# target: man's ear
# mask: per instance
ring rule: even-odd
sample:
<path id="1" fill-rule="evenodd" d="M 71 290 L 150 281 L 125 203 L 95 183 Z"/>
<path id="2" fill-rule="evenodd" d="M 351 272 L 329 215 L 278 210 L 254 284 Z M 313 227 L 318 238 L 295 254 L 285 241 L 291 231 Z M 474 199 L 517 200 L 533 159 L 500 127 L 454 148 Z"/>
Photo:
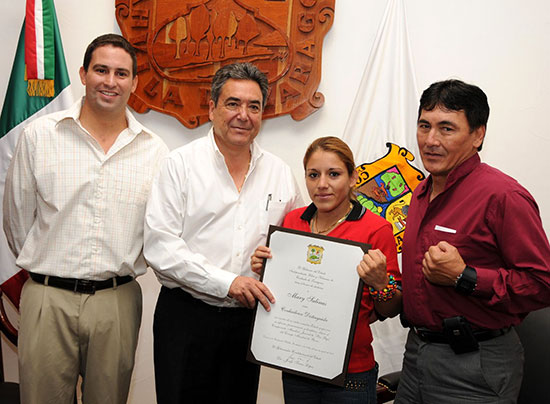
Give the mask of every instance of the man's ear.
<path id="1" fill-rule="evenodd" d="M 210 121 L 213 121 L 214 117 L 213 118 L 213 113 L 215 106 L 215 104 L 213 100 L 211 98 L 209 101 L 209 117 Z"/>
<path id="2" fill-rule="evenodd" d="M 474 140 L 473 144 L 477 150 L 478 149 L 483 143 L 486 132 L 486 126 L 480 126 L 479 128 L 475 129 L 473 134 L 472 135 L 474 136 Z"/>
<path id="3" fill-rule="evenodd" d="M 83 66 L 81 66 L 79 70 L 79 74 L 81 82 L 85 87 L 86 84 L 86 72 Z"/>
<path id="4" fill-rule="evenodd" d="M 133 77 L 132 90 L 132 92 L 135 92 L 136 89 L 138 84 L 138 75 L 137 75 Z"/>

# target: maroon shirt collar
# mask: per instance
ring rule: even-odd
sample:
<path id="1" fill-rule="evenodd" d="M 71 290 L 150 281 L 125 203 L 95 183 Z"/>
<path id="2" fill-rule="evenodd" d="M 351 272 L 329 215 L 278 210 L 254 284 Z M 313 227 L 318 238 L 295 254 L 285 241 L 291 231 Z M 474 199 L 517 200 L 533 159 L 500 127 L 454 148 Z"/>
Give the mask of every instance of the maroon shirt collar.
<path id="1" fill-rule="evenodd" d="M 475 154 L 466 160 L 457 167 L 454 168 L 448 176 L 445 186 L 444 192 L 451 187 L 457 182 L 468 175 L 477 167 L 481 164 L 481 161 L 478 153 L 476 152 Z M 419 197 L 423 197 L 431 188 L 432 184 L 432 175 L 430 174 L 426 181 L 420 184 L 419 189 Z"/>

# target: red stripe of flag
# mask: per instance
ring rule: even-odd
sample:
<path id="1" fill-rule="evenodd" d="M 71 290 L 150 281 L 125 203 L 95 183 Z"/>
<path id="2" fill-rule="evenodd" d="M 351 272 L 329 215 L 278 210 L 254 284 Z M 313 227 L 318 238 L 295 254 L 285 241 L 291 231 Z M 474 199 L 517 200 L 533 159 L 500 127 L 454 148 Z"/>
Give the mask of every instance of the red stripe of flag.
<path id="1" fill-rule="evenodd" d="M 25 30 L 25 61 L 27 72 L 27 79 L 38 79 L 37 64 L 36 39 L 35 14 L 35 1 L 42 1 L 40 0 L 27 0 L 26 5 Z"/>
<path id="2" fill-rule="evenodd" d="M 23 285 L 29 277 L 28 272 L 24 270 L 20 270 L 19 272 L 14 275 L 6 281 L 0 285 L 0 288 L 2 291 L 15 306 L 18 310 L 19 308 L 20 298 Z"/>

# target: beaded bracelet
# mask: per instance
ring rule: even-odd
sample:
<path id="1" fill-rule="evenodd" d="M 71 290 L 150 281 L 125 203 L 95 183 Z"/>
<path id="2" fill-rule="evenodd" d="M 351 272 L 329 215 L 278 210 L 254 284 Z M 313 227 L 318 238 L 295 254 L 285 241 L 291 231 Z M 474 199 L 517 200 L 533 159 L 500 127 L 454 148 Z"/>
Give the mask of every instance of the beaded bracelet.
<path id="1" fill-rule="evenodd" d="M 372 287 L 369 287 L 369 292 L 373 299 L 379 302 L 385 302 L 393 298 L 397 290 L 397 284 L 395 280 L 394 276 L 388 273 L 389 280 L 387 285 L 381 290 L 376 290 Z"/>

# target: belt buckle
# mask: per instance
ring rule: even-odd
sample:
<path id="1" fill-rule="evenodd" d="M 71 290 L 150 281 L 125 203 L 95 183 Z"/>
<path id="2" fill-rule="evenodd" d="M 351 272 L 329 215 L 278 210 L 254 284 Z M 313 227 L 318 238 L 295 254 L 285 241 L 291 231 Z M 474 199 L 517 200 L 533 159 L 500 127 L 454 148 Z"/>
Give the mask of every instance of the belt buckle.
<path id="1" fill-rule="evenodd" d="M 74 292 L 76 292 L 88 294 L 95 294 L 96 287 L 95 286 L 95 282 L 90 280 L 82 280 L 76 279 L 78 280 L 75 280 Z"/>

